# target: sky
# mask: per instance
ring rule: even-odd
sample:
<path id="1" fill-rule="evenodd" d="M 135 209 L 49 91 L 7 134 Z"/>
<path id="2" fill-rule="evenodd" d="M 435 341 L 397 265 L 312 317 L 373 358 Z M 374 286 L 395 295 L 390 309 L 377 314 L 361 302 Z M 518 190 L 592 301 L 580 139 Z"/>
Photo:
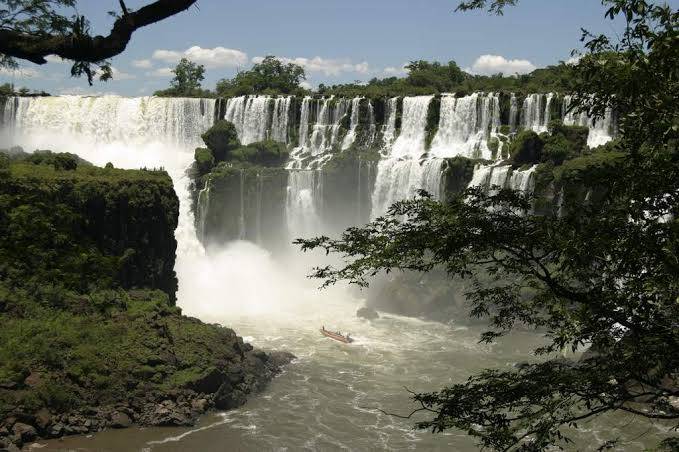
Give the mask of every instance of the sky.
<path id="1" fill-rule="evenodd" d="M 455 61 L 468 72 L 480 74 L 506 73 L 527 73 L 537 68 L 568 60 L 573 49 L 580 48 L 581 27 L 597 33 L 615 34 L 618 24 L 603 18 L 604 8 L 599 0 L 521 0 L 517 6 L 507 9 L 504 16 L 494 16 L 481 11 L 470 13 L 453 12 L 459 0 L 200 0 L 190 10 L 135 32 L 125 52 L 112 59 L 113 80 L 88 86 L 86 79 L 70 78 L 70 64 L 51 58 L 48 64 L 40 65 L 24 62 L 18 71 L 0 70 L 0 83 L 10 82 L 34 90 L 44 90 L 53 94 L 116 94 L 128 96 L 150 95 L 156 90 L 168 87 L 172 77 L 171 70 L 182 56 L 204 65 L 206 69 L 203 87 L 213 89 L 218 79 L 231 77 L 239 70 L 248 69 L 263 56 L 274 55 L 303 65 L 306 69 L 308 86 L 368 80 L 374 77 L 402 76 L 404 63 L 414 60 Z M 113 21 L 106 11 L 119 10 L 118 0 L 79 0 L 77 12 L 90 19 L 92 32 L 107 35 Z M 135 10 L 152 0 L 126 0 L 128 7 Z M 671 0 L 673 7 L 679 0 Z"/>

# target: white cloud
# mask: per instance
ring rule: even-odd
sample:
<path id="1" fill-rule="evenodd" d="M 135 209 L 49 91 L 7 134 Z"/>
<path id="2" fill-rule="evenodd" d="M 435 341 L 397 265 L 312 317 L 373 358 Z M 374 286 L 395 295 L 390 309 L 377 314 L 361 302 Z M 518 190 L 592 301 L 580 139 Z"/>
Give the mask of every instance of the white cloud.
<path id="1" fill-rule="evenodd" d="M 394 67 L 392 66 L 384 68 L 383 72 L 385 75 L 392 76 L 402 76 L 407 74 L 407 71 L 405 67 L 406 66 L 405 62 L 402 66 L 398 67 Z"/>
<path id="2" fill-rule="evenodd" d="M 136 77 L 135 75 L 131 74 L 121 71 L 115 67 L 111 66 L 112 78 L 112 80 L 124 80 L 135 79 Z"/>
<path id="3" fill-rule="evenodd" d="M 145 69 L 151 69 L 153 65 L 153 63 L 148 59 L 143 59 L 139 60 L 133 60 L 132 62 L 132 66 L 136 68 Z"/>
<path id="4" fill-rule="evenodd" d="M 482 55 L 476 59 L 471 68 L 472 73 L 483 75 L 491 75 L 501 73 L 506 75 L 523 74 L 531 72 L 537 68 L 530 61 L 523 59 L 513 59 L 509 60 L 502 56 L 496 55 Z"/>
<path id="5" fill-rule="evenodd" d="M 35 69 L 22 67 L 15 69 L 0 67 L 0 75 L 16 78 L 26 79 L 41 78 L 43 77 L 43 73 Z"/>
<path id="6" fill-rule="evenodd" d="M 50 63 L 54 63 L 58 64 L 69 63 L 69 61 L 61 58 L 61 57 L 54 55 L 49 55 L 44 58 Z"/>
<path id="7" fill-rule="evenodd" d="M 302 81 L 300 84 L 301 87 L 308 90 L 313 90 L 314 88 L 312 84 L 307 81 Z"/>
<path id="8" fill-rule="evenodd" d="M 220 46 L 210 49 L 197 46 L 193 46 L 184 51 L 162 50 L 155 50 L 151 58 L 169 63 L 176 63 L 182 58 L 187 58 L 196 63 L 204 65 L 206 68 L 233 67 L 241 66 L 247 63 L 248 59 L 247 54 L 239 50 L 225 48 Z"/>
<path id="9" fill-rule="evenodd" d="M 579 55 L 578 56 L 574 56 L 568 59 L 565 63 L 568 65 L 577 65 L 581 59 L 583 57 Z"/>
<path id="10" fill-rule="evenodd" d="M 101 91 L 94 89 L 90 88 L 86 88 L 79 86 L 74 87 L 62 87 L 58 89 L 58 93 L 62 95 L 73 95 L 96 96 L 119 96 L 119 94 L 115 92 L 111 91 Z"/>
<path id="11" fill-rule="evenodd" d="M 297 64 L 303 67 L 309 72 L 322 73 L 327 76 L 336 76 L 342 73 L 352 73 L 367 74 L 371 71 L 368 62 L 354 63 L 347 59 L 325 59 L 317 56 L 313 58 L 296 57 L 298 58 L 277 57 L 284 63 L 292 63 Z M 253 63 L 260 63 L 265 57 L 254 57 L 252 60 Z"/>
<path id="12" fill-rule="evenodd" d="M 173 77 L 174 75 L 171 68 L 167 67 L 162 67 L 164 68 L 159 68 L 152 71 L 146 73 L 147 76 L 156 77 Z"/>

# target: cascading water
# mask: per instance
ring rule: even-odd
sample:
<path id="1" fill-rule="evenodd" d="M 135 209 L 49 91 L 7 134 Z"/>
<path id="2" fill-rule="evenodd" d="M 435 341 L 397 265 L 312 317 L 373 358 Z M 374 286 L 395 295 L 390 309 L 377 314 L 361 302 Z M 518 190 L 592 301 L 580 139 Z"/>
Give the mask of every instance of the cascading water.
<path id="1" fill-rule="evenodd" d="M 272 140 L 288 144 L 288 129 L 292 97 L 288 96 L 286 97 L 279 97 L 274 100 L 273 112 L 270 139 Z"/>
<path id="2" fill-rule="evenodd" d="M 332 156 L 332 151 L 340 145 L 339 138 L 340 125 L 342 120 L 348 113 L 350 104 L 348 100 L 331 96 L 320 100 L 315 100 L 309 97 L 303 99 L 300 119 L 299 138 L 299 146 L 291 152 L 290 159 L 286 167 L 289 171 L 287 192 L 286 213 L 289 231 L 296 236 L 320 231 L 321 221 L 317 206 L 321 205 L 322 195 L 322 176 L 320 172 L 323 166 Z M 360 98 L 352 100 L 356 114 L 356 125 L 358 122 L 358 106 Z M 318 112 L 309 137 L 309 127 L 314 111 Z"/>
<path id="3" fill-rule="evenodd" d="M 240 142 L 245 145 L 265 140 L 270 129 L 271 111 L 273 100 L 272 96 L 242 96 L 227 100 L 226 110 L 224 119 L 233 123 L 237 131 Z"/>
<path id="4" fill-rule="evenodd" d="M 511 93 L 510 102 L 509 126 L 511 134 L 512 133 L 516 132 L 517 128 L 517 124 L 518 116 L 519 112 L 518 103 L 515 93 Z"/>
<path id="5" fill-rule="evenodd" d="M 383 149 L 384 153 L 388 153 L 396 137 L 396 125 L 398 102 L 398 97 L 395 97 L 388 100 L 385 107 L 385 114 L 386 120 L 382 128 Z"/>
<path id="6" fill-rule="evenodd" d="M 387 153 L 387 158 L 379 161 L 376 180 L 372 198 L 372 217 L 383 215 L 394 202 L 408 198 L 415 194 L 415 190 L 423 188 L 423 169 L 420 164 L 420 160 L 425 151 L 425 129 L 429 105 L 433 97 L 429 96 L 403 98 L 403 111 L 401 132 L 391 148 Z"/>
<path id="7" fill-rule="evenodd" d="M 577 113 L 569 110 L 571 108 L 572 96 L 568 95 L 564 96 L 562 108 L 563 122 L 566 125 L 575 125 L 588 127 L 589 131 L 587 145 L 591 148 L 597 147 L 605 144 L 613 139 L 616 133 L 615 116 L 610 108 L 606 109 L 604 117 L 596 119 L 589 117 L 586 112 Z"/>
<path id="8" fill-rule="evenodd" d="M 350 127 L 348 132 L 344 138 L 341 147 L 342 150 L 346 150 L 352 146 L 356 138 L 356 132 L 358 127 L 359 121 L 360 105 L 361 97 L 357 97 L 352 100 L 351 106 Z"/>
<path id="9" fill-rule="evenodd" d="M 459 156 L 474 158 L 492 159 L 492 154 L 487 143 L 491 135 L 495 135 L 499 128 L 500 119 L 499 96 L 493 93 L 487 94 L 475 93 L 468 96 L 457 98 L 453 95 L 444 95 L 441 99 L 440 117 L 438 131 L 432 142 L 430 156 L 444 158 Z"/>
<path id="10" fill-rule="evenodd" d="M 532 130 L 537 133 L 546 132 L 550 115 L 549 110 L 553 95 L 551 93 L 547 95 L 541 94 L 529 94 L 524 100 L 521 114 L 522 118 L 521 123 L 524 130 Z"/>

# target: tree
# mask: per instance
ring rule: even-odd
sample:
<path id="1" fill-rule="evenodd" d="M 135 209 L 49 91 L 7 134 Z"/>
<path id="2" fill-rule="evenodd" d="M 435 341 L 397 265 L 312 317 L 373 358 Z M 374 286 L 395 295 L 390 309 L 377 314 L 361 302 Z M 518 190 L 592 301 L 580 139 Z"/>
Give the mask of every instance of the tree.
<path id="1" fill-rule="evenodd" d="M 76 7 L 77 0 L 0 0 L 0 67 L 17 67 L 17 58 L 39 64 L 47 63 L 46 56 L 55 55 L 74 62 L 71 71 L 72 76 L 86 75 L 90 84 L 95 76 L 105 81 L 111 77 L 110 65 L 106 60 L 123 52 L 131 39 L 133 33 L 141 28 L 163 20 L 188 9 L 197 0 L 157 0 L 135 11 L 128 9 L 123 0 L 119 0 L 121 11 L 119 15 L 112 13 L 116 18 L 112 28 L 108 35 L 92 35 L 86 18 L 77 14 L 66 16 L 63 9 Z"/>
<path id="2" fill-rule="evenodd" d="M 546 332 L 547 344 L 535 351 L 544 360 L 513 370 L 485 370 L 462 382 L 436 392 L 413 395 L 420 411 L 431 416 L 415 426 L 437 432 L 456 427 L 477 438 L 482 446 L 500 450 L 540 450 L 569 442 L 568 428 L 577 428 L 579 422 L 607 412 L 619 411 L 650 419 L 679 420 L 679 407 L 671 401 L 679 395 L 679 268 L 679 116 L 675 103 L 679 95 L 678 11 L 641 0 L 604 0 L 607 19 L 622 17 L 627 24 L 619 42 L 584 32 L 583 39 L 588 52 L 573 69 L 574 108 L 600 118 L 609 107 L 619 114 L 620 138 L 604 151 L 593 152 L 589 159 L 598 163 L 580 181 L 598 193 L 585 204 L 566 201 L 561 214 L 532 214 L 533 196 L 502 189 L 490 194 L 470 188 L 444 205 L 425 196 L 393 205 L 388 214 L 363 227 L 349 229 L 337 241 L 326 237 L 297 241 L 304 250 L 319 248 L 344 256 L 346 264 L 338 268 L 329 266 L 316 269 L 314 275 L 329 284 L 343 280 L 366 286 L 371 275 L 396 269 L 423 272 L 443 266 L 450 275 L 472 281 L 468 295 L 472 315 L 489 318 L 490 327 L 480 340 L 493 342 L 520 324 Z M 488 8 L 497 13 L 516 1 L 476 1 L 462 2 L 460 9 Z M 589 345 L 589 351 L 578 361 L 555 359 L 555 354 Z M 583 157 L 570 161 L 571 168 L 582 164 Z M 601 446 L 613 447 L 616 437 Z"/>
<path id="3" fill-rule="evenodd" d="M 251 70 L 239 72 L 233 79 L 223 79 L 218 82 L 216 88 L 218 95 L 225 97 L 253 94 L 293 94 L 298 93 L 302 90 L 300 86 L 301 82 L 306 79 L 304 67 L 294 63 L 285 63 L 273 56 L 267 56 L 260 62 L 255 64 Z"/>
<path id="4" fill-rule="evenodd" d="M 190 94 L 195 91 L 200 89 L 202 80 L 204 80 L 204 74 L 205 70 L 204 66 L 192 62 L 185 58 L 182 58 L 175 68 L 172 71 L 175 75 L 171 82 L 172 88 L 179 94 Z"/>

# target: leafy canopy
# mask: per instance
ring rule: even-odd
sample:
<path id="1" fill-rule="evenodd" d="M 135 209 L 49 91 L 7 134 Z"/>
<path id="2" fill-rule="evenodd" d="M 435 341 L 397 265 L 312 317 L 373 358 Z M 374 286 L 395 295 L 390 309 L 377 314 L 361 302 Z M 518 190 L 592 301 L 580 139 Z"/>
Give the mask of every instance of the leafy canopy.
<path id="1" fill-rule="evenodd" d="M 218 95 L 224 97 L 230 97 L 251 94 L 298 94 L 304 91 L 299 84 L 306 79 L 304 67 L 294 63 L 285 63 L 273 56 L 267 56 L 261 62 L 257 63 L 248 71 L 241 71 L 232 79 L 222 79 L 217 83 L 216 90 Z"/>
<path id="2" fill-rule="evenodd" d="M 116 19 L 108 36 L 92 35 L 88 19 L 76 13 L 77 0 L 0 0 L 0 67 L 17 68 L 17 59 L 40 64 L 48 63 L 46 57 L 54 55 L 73 62 L 71 73 L 74 77 L 86 76 L 90 85 L 95 77 L 104 81 L 111 78 L 112 72 L 108 59 L 123 52 L 131 39 L 133 33 L 138 29 L 165 19 L 189 8 L 197 0 L 157 0 L 134 11 L 128 8 L 123 0 L 119 0 L 121 13 L 109 12 Z"/>
<path id="3" fill-rule="evenodd" d="M 420 411 L 430 416 L 416 426 L 437 432 L 456 427 L 477 438 L 480 445 L 497 450 L 541 450 L 570 443 L 570 431 L 582 421 L 607 412 L 623 412 L 679 426 L 679 408 L 671 401 L 679 395 L 679 219 L 679 116 L 677 110 L 679 62 L 678 11 L 641 0 L 605 0 L 608 19 L 623 17 L 626 27 L 618 42 L 584 32 L 583 41 L 588 53 L 572 68 L 573 108 L 600 118 L 608 109 L 618 113 L 620 138 L 604 151 L 594 151 L 589 160 L 605 159 L 607 168 L 578 181 L 594 194 L 586 201 L 567 197 L 559 213 L 533 214 L 534 196 L 506 190 L 482 191 L 470 188 L 444 205 L 425 196 L 395 204 L 387 214 L 364 227 L 348 229 L 338 240 L 325 237 L 296 241 L 306 250 L 318 248 L 344 256 L 344 266 L 316 268 L 314 275 L 329 284 L 345 280 L 365 286 L 376 273 L 395 269 L 427 272 L 442 266 L 453 277 L 463 277 L 471 282 L 467 296 L 473 316 L 489 318 L 491 328 L 480 339 L 493 342 L 520 324 L 543 331 L 548 343 L 535 351 L 544 361 L 513 370 L 487 370 L 435 392 L 414 395 Z M 545 142 L 547 158 L 557 165 L 573 153 L 554 140 Z M 461 10 L 487 7 L 497 13 L 515 1 L 473 1 L 460 4 Z M 579 362 L 553 358 L 557 353 L 590 345 L 590 350 Z M 578 170 L 581 158 L 564 161 L 562 175 Z M 610 438 L 602 447 L 612 447 L 618 438 Z"/>

